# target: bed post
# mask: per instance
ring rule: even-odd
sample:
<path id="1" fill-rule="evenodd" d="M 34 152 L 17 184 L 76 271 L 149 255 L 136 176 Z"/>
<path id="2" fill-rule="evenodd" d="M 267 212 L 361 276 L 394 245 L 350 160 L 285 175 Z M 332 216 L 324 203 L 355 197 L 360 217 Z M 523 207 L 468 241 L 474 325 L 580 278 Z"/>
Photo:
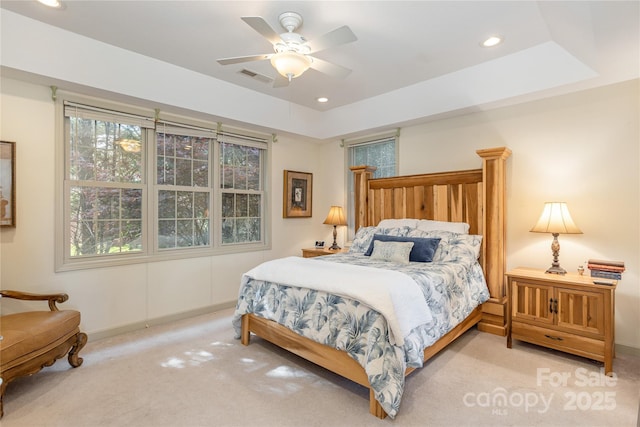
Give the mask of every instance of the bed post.
<path id="1" fill-rule="evenodd" d="M 506 160 L 511 154 L 511 150 L 505 147 L 476 150 L 477 154 L 483 159 L 483 206 L 484 210 L 483 221 L 483 248 L 482 265 L 490 293 L 491 299 L 482 305 L 482 319 L 478 324 L 479 330 L 502 336 L 506 336 L 506 297 L 504 277 L 506 270 L 506 211 L 505 206 Z"/>
<path id="2" fill-rule="evenodd" d="M 357 231 L 362 226 L 368 226 L 368 211 L 367 207 L 368 189 L 368 181 L 373 178 L 373 174 L 377 168 L 373 166 L 350 166 L 354 179 L 354 196 L 355 219 L 354 230 Z"/>

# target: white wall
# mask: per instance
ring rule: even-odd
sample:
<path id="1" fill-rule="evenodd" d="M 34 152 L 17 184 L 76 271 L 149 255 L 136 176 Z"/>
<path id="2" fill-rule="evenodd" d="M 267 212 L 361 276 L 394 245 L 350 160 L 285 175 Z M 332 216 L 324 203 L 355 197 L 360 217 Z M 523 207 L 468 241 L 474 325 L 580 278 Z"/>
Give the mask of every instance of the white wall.
<path id="1" fill-rule="evenodd" d="M 332 236 L 332 227 L 322 224 L 332 204 L 341 204 L 344 191 L 343 170 L 341 157 L 336 171 L 331 166 L 332 157 L 328 155 L 332 150 L 317 143 L 306 142 L 301 138 L 294 138 L 286 136 L 278 136 L 278 142 L 273 144 L 273 183 L 272 187 L 273 205 L 273 251 L 282 255 L 301 255 L 301 248 L 313 247 L 316 240 L 323 240 L 328 241 Z M 282 218 L 283 202 L 283 170 L 288 170 L 312 173 L 313 186 L 312 201 L 312 218 Z"/>
<path id="2" fill-rule="evenodd" d="M 117 329 L 140 326 L 157 319 L 235 303 L 242 273 L 265 260 L 288 255 L 299 255 L 302 247 L 312 246 L 314 241 L 329 236 L 330 227 L 322 224 L 330 202 L 321 192 L 324 180 L 323 159 L 319 144 L 282 138 L 273 146 L 271 179 L 273 186 L 271 205 L 273 241 L 272 250 L 239 254 L 149 263 L 97 269 L 54 273 L 54 202 L 57 195 L 54 191 L 54 105 L 49 87 L 3 78 L 1 82 L 0 113 L 0 139 L 16 142 L 17 228 L 3 228 L 0 232 L 0 288 L 37 292 L 67 292 L 71 298 L 64 306 L 82 311 L 82 328 L 89 334 Z M 316 180 L 313 217 L 308 219 L 282 219 L 282 199 L 283 169 L 311 172 Z M 17 310 L 25 305 L 6 300 L 2 305 L 8 310 Z"/>
<path id="3" fill-rule="evenodd" d="M 566 201 L 575 222 L 584 234 L 560 236 L 560 265 L 572 273 L 589 258 L 625 261 L 626 271 L 616 290 L 616 343 L 640 349 L 640 293 L 639 278 L 640 256 L 640 133 L 639 129 L 640 105 L 639 80 L 634 81 L 489 111 L 480 111 L 460 117 L 402 129 L 400 147 L 400 174 L 409 174 L 481 167 L 481 163 L 475 153 L 476 149 L 503 146 L 509 147 L 513 153 L 507 164 L 507 256 L 508 268 L 527 266 L 547 269 L 551 263 L 551 235 L 528 232 L 538 219 L 545 201 Z"/>

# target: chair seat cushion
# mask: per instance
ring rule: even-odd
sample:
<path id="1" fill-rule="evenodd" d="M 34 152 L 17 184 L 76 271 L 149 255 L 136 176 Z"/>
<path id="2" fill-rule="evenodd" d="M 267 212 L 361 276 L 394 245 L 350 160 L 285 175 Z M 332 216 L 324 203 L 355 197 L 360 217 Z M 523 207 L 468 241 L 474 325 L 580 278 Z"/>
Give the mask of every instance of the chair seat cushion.
<path id="1" fill-rule="evenodd" d="M 0 316 L 0 334 L 2 338 L 0 342 L 0 359 L 3 371 L 10 366 L 12 361 L 34 352 L 39 352 L 59 343 L 62 338 L 66 339 L 70 336 L 78 332 L 80 321 L 80 312 L 73 310 L 64 310 L 60 311 L 33 311 Z"/>

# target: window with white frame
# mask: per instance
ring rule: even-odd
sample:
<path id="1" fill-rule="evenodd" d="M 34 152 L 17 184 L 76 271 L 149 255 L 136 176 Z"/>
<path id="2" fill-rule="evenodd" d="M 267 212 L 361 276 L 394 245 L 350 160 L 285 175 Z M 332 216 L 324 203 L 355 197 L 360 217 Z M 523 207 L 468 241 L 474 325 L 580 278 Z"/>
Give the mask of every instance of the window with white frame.
<path id="1" fill-rule="evenodd" d="M 173 126 L 163 122 L 157 125 L 155 135 L 156 147 L 156 167 L 157 227 L 157 246 L 158 250 L 194 247 L 208 247 L 210 243 L 210 206 L 213 194 L 211 183 L 211 149 L 216 135 L 213 131 Z"/>
<path id="2" fill-rule="evenodd" d="M 259 242 L 264 238 L 263 208 L 264 204 L 264 180 L 262 176 L 266 153 L 260 141 L 227 133 L 223 133 L 218 136 L 219 148 L 220 182 L 222 223 L 221 232 L 221 244 L 226 245 Z"/>
<path id="3" fill-rule="evenodd" d="M 74 104 L 67 104 L 64 109 L 65 121 L 65 161 L 66 167 L 64 191 L 65 206 L 65 252 L 68 258 L 83 258 L 132 252 L 143 253 L 143 208 L 147 197 L 144 156 L 148 129 L 153 126 L 153 121 L 128 115 L 118 115 Z"/>
<path id="4" fill-rule="evenodd" d="M 180 257 L 200 256 L 268 248 L 265 212 L 269 141 L 266 136 L 221 127 L 194 126 L 195 119 L 186 119 L 184 124 L 152 117 L 98 106 L 66 101 L 60 104 L 64 113 L 62 140 L 64 156 L 60 156 L 60 188 L 64 196 L 59 209 L 56 268 L 62 270 Z"/>
<path id="5" fill-rule="evenodd" d="M 348 197 L 348 239 L 352 240 L 355 234 L 354 225 L 355 224 L 354 205 L 354 187 L 353 174 L 350 169 L 351 166 L 359 166 L 364 165 L 377 167 L 372 177 L 377 178 L 395 176 L 397 172 L 398 131 L 392 133 L 384 134 L 351 141 L 345 141 L 347 160 L 347 172 L 348 176 L 347 183 L 348 187 L 347 191 Z"/>

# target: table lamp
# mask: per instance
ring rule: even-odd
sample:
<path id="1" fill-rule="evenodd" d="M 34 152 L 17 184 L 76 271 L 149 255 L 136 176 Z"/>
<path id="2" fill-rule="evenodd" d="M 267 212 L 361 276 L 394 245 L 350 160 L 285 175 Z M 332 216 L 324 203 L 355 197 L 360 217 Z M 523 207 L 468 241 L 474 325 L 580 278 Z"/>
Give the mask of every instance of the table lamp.
<path id="1" fill-rule="evenodd" d="M 529 231 L 533 232 L 550 233 L 554 236 L 551 247 L 553 255 L 553 259 L 552 266 L 545 273 L 560 274 L 566 274 L 566 270 L 560 267 L 559 262 L 559 254 L 560 246 L 558 240 L 558 234 L 582 234 L 582 232 L 575 224 L 572 219 L 567 206 L 565 202 L 546 202 L 543 211 L 535 226 Z"/>
<path id="2" fill-rule="evenodd" d="M 341 249 L 337 244 L 336 237 L 337 239 L 337 231 L 336 227 L 339 225 L 347 225 L 347 224 L 342 207 L 338 206 L 331 206 L 330 210 L 326 218 L 323 223 L 329 225 L 333 225 L 333 242 L 332 246 L 327 249 L 332 250 L 337 250 Z"/>

